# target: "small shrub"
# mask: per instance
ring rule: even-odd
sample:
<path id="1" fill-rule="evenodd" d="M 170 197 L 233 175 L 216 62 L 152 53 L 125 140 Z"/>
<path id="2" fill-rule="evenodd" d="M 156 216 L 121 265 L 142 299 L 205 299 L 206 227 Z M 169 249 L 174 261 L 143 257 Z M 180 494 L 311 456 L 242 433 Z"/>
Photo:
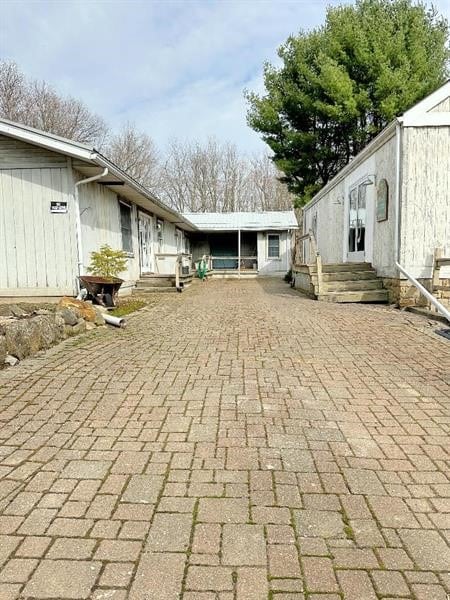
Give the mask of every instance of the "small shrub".
<path id="1" fill-rule="evenodd" d="M 292 279 L 292 270 L 290 270 L 285 274 L 284 279 L 284 281 L 288 283 L 291 283 Z"/>
<path id="2" fill-rule="evenodd" d="M 121 250 L 114 250 L 107 244 L 100 246 L 100 250 L 91 252 L 91 262 L 87 270 L 90 274 L 98 277 L 102 277 L 111 281 L 118 277 L 120 273 L 126 270 L 127 266 L 127 253 Z"/>

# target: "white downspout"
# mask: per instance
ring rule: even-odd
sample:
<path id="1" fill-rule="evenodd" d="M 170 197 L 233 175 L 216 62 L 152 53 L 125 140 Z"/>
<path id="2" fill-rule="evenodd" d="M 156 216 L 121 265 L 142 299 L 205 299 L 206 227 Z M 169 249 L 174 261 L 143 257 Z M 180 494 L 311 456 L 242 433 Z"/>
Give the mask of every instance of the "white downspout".
<path id="1" fill-rule="evenodd" d="M 395 221 L 394 244 L 394 263 L 400 262 L 400 218 L 401 196 L 401 163 L 402 141 L 402 122 L 398 118 L 396 126 L 396 160 L 395 183 Z"/>
<path id="2" fill-rule="evenodd" d="M 79 194 L 78 190 L 79 186 L 95 181 L 107 175 L 108 173 L 108 168 L 104 168 L 104 170 L 99 174 L 79 181 L 75 183 L 75 192 L 74 196 L 75 204 L 76 236 L 77 244 L 77 256 L 78 272 L 78 276 L 83 275 L 83 253 L 82 240 L 81 217 L 80 207 L 79 200 Z"/>

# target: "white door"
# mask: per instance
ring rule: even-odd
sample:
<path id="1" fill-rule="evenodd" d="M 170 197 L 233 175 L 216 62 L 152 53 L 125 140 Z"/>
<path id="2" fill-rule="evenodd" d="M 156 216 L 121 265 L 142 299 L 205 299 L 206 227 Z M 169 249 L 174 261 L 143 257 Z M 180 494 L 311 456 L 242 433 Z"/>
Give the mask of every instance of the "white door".
<path id="1" fill-rule="evenodd" d="M 151 273 L 154 271 L 153 248 L 152 232 L 153 230 L 153 218 L 145 213 L 139 212 L 138 222 L 139 226 L 139 241 L 140 263 L 141 274 Z"/>
<path id="2" fill-rule="evenodd" d="M 370 222 L 368 224 L 368 201 L 367 184 L 363 183 L 350 189 L 348 201 L 349 205 L 348 216 L 348 243 L 347 260 L 350 262 L 361 262 L 370 261 L 369 250 L 372 246 Z"/>

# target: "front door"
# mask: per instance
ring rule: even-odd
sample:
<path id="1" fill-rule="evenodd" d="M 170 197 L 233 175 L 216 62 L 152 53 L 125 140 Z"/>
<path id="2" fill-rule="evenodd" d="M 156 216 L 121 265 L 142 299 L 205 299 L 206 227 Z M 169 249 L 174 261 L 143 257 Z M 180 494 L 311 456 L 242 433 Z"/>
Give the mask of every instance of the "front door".
<path id="1" fill-rule="evenodd" d="M 154 269 L 152 236 L 153 224 L 153 218 L 145 213 L 139 212 L 138 222 L 139 228 L 139 242 L 140 262 L 141 274 L 152 273 Z"/>
<path id="2" fill-rule="evenodd" d="M 364 262 L 366 257 L 366 247 L 367 241 L 366 237 L 367 223 L 367 188 L 366 184 L 361 184 L 351 189 L 349 195 L 348 251 L 347 258 L 349 262 Z"/>

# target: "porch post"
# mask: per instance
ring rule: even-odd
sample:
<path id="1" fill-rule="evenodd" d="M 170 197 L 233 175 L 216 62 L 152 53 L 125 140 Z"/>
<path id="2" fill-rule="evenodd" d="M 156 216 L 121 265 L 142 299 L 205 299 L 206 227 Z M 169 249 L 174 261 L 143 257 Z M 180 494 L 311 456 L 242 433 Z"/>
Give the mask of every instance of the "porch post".
<path id="1" fill-rule="evenodd" d="M 241 231 L 242 230 L 238 229 L 238 276 L 240 279 L 240 271 L 241 265 L 240 267 L 241 257 Z"/>

